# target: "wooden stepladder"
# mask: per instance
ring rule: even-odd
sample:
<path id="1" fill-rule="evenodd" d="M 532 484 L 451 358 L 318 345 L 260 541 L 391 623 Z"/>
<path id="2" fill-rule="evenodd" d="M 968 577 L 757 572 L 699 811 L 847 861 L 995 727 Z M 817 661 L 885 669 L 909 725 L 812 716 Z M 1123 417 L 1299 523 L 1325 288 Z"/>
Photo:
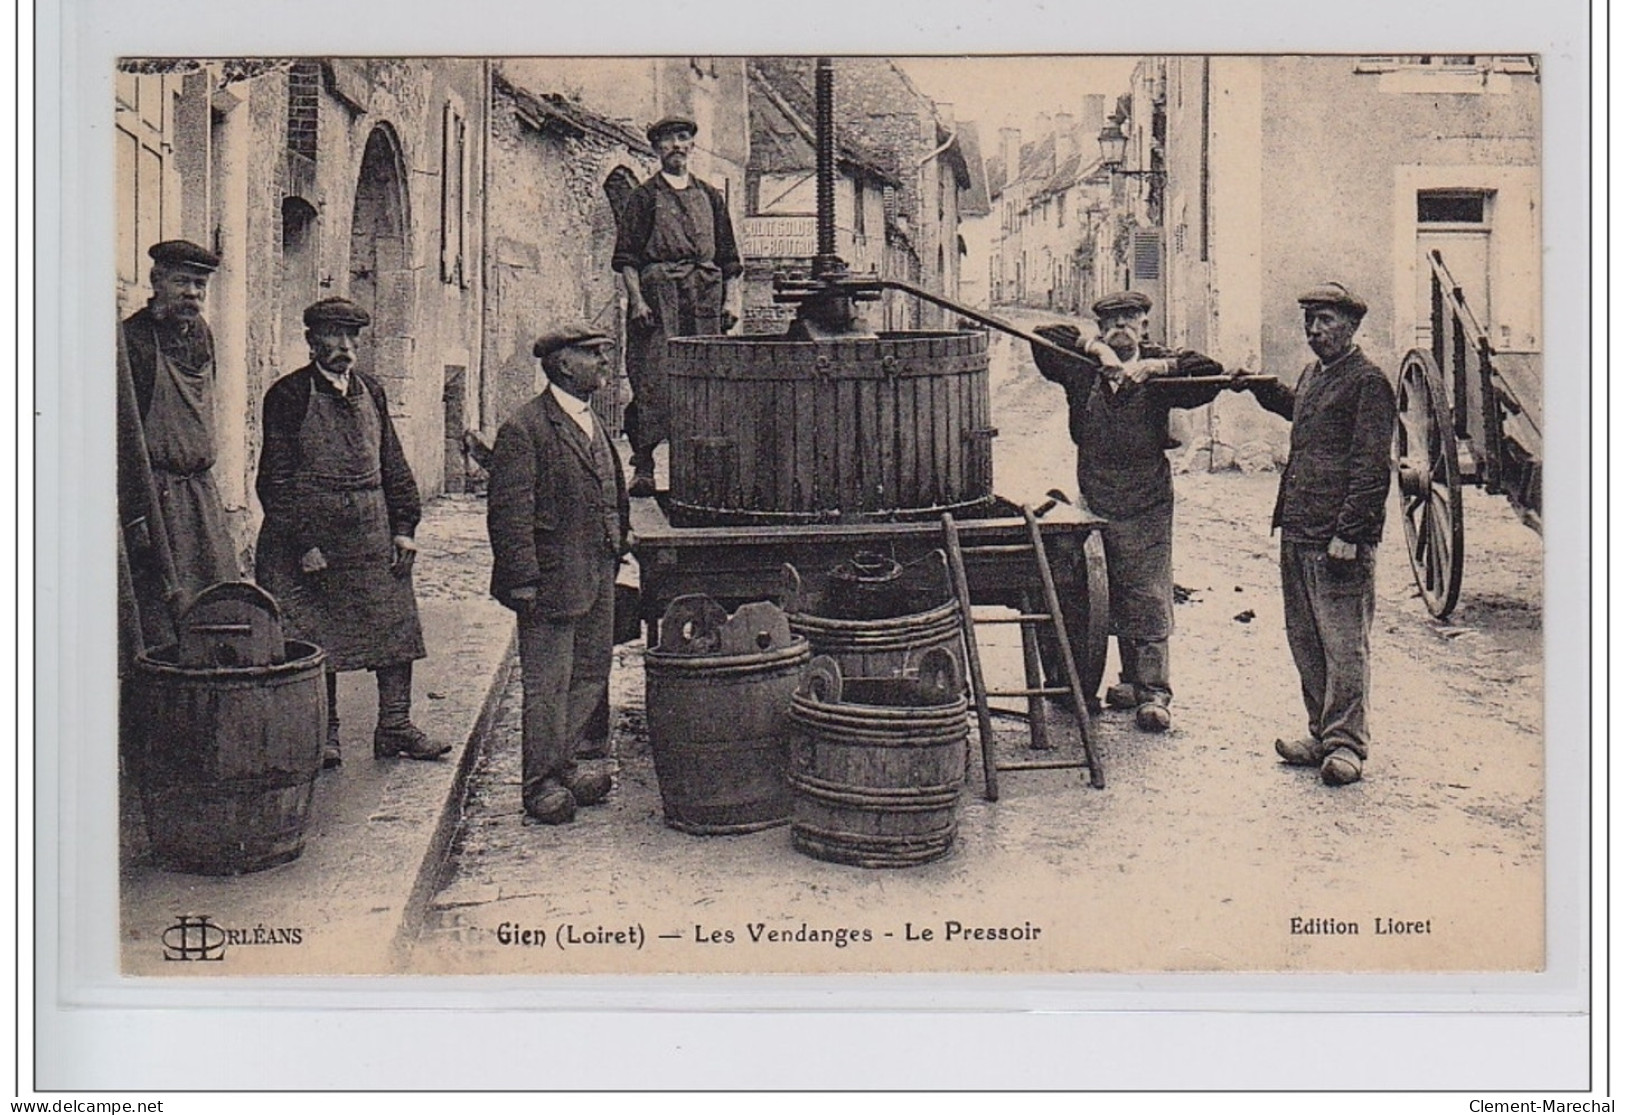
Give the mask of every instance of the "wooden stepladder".
<path id="1" fill-rule="evenodd" d="M 961 545 L 958 526 L 950 512 L 941 515 L 953 591 L 958 601 L 964 636 L 967 666 L 981 742 L 985 798 L 990 801 L 998 800 L 998 771 L 1088 768 L 1092 787 L 1104 788 L 1104 777 L 1093 746 L 1089 712 L 1037 518 L 1029 507 L 1021 508 L 1029 534 L 1029 542 Z M 1026 698 L 1033 749 L 1048 750 L 1049 744 L 1042 708 L 1044 697 L 1069 697 L 1077 720 L 1083 755 L 1082 759 L 1050 759 L 997 762 L 989 698 Z M 1016 615 L 978 619 L 973 615 L 964 555 L 1032 554 L 1042 595 L 1043 611 L 1031 608 L 1032 593 L 1023 593 L 1021 610 Z M 987 624 L 1020 624 L 1026 687 L 1015 690 L 988 691 L 982 669 L 975 627 Z M 1037 627 L 1051 625 L 1058 645 L 1067 683 L 1065 688 L 1045 687 L 1038 646 Z"/>

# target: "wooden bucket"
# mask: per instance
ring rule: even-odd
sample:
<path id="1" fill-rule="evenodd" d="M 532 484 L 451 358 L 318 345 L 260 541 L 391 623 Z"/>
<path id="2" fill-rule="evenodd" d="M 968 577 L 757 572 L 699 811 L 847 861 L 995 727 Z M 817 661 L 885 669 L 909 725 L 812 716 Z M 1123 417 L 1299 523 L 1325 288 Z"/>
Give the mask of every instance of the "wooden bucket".
<path id="1" fill-rule="evenodd" d="M 325 652 L 312 644 L 289 639 L 281 663 L 263 666 L 198 668 L 179 665 L 179 648 L 172 646 L 138 655 L 129 689 L 128 721 L 132 737 L 131 765 L 140 788 L 149 839 L 157 861 L 166 869 L 196 874 L 226 875 L 257 871 L 300 856 L 315 782 L 320 773 L 328 710 L 324 674 Z"/>
<path id="2" fill-rule="evenodd" d="M 993 493 L 987 337 L 981 332 L 945 333 L 883 333 L 877 339 L 809 342 L 759 337 L 698 337 L 670 339 L 667 352 L 671 419 L 670 514 L 674 525 L 779 524 L 934 517 L 946 509 L 962 515 L 989 502 Z"/>
<path id="3" fill-rule="evenodd" d="M 939 648 L 922 658 L 920 674 L 916 677 L 843 679 L 834 661 L 821 655 L 808 666 L 807 679 L 794 695 L 791 718 L 802 734 L 792 746 L 789 780 L 795 795 L 791 838 L 796 849 L 814 858 L 865 867 L 904 867 L 930 862 L 947 854 L 957 836 L 957 809 L 964 780 L 968 726 L 962 673 L 954 656 Z"/>
<path id="4" fill-rule="evenodd" d="M 951 601 L 919 613 L 881 620 L 847 620 L 802 613 L 790 616 L 791 630 L 807 639 L 814 654 L 834 658 L 844 679 L 900 677 L 915 672 L 922 656 L 936 647 L 950 652 L 962 666 L 964 661 L 962 628 L 957 602 Z"/>
<path id="5" fill-rule="evenodd" d="M 790 699 L 812 654 L 805 639 L 791 635 L 782 613 L 771 604 L 744 605 L 731 617 L 705 596 L 674 599 L 660 624 L 660 645 L 645 654 L 646 706 L 649 737 L 666 824 L 697 836 L 747 833 L 787 823 L 792 806 L 785 778 L 790 734 L 788 719 Z"/>

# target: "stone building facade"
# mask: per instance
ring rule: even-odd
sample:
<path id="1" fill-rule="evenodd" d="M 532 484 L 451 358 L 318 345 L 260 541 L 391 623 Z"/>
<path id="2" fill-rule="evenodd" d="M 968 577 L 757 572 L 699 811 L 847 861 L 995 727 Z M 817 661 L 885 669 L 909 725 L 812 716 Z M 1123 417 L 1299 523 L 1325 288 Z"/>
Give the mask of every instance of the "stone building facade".
<path id="1" fill-rule="evenodd" d="M 1296 293 L 1317 282 L 1337 278 L 1360 292 L 1371 308 L 1357 339 L 1369 356 L 1394 375 L 1406 350 L 1427 344 L 1428 251 L 1438 249 L 1499 351 L 1538 354 L 1541 346 L 1540 115 L 1538 60 L 1529 56 L 1436 55 L 1424 56 L 1151 57 L 1142 64 L 1166 121 L 1161 147 L 1166 169 L 1161 212 L 1170 343 L 1205 349 L 1224 363 L 1293 379 L 1312 357 L 1304 342 Z M 1281 423 L 1240 397 L 1224 396 L 1212 407 L 1216 462 L 1233 452 L 1256 457 L 1261 441 L 1279 452 L 1286 435 Z"/>
<path id="2" fill-rule="evenodd" d="M 114 131 L 119 213 L 115 248 L 118 310 L 125 317 L 149 297 L 147 246 L 162 239 L 185 236 L 222 255 L 206 309 L 217 343 L 217 479 L 245 557 L 261 517 L 252 488 L 261 441 L 260 410 L 267 387 L 309 361 L 300 312 L 318 298 L 344 294 L 373 314 L 359 366 L 381 378 L 409 461 L 425 496 L 460 490 L 475 468 L 464 452 L 464 432 L 479 431 L 489 440 L 502 420 L 534 392 L 538 373 L 530 349 L 537 332 L 562 317 L 585 317 L 618 337 L 623 315 L 619 285 L 609 268 L 618 199 L 656 168 L 643 128 L 666 112 L 690 114 L 701 124 L 693 170 L 725 192 L 739 221 L 748 146 L 743 61 L 738 59 L 295 59 L 123 60 L 117 70 Z M 613 430 L 619 427 L 619 396 L 611 390 L 597 402 Z"/>
<path id="3" fill-rule="evenodd" d="M 240 547 L 250 546 L 260 517 L 252 489 L 261 439 L 260 410 L 267 387 L 309 361 L 300 312 L 323 296 L 344 295 L 364 304 L 375 317 L 359 363 L 384 383 L 395 424 L 420 485 L 431 494 L 460 484 L 462 422 L 476 406 L 483 292 L 477 263 L 483 252 L 473 194 L 486 101 L 484 64 L 473 61 L 291 59 L 121 63 L 116 84 L 116 133 L 119 206 L 117 265 L 119 313 L 130 313 L 148 298 L 146 246 L 162 238 L 186 237 L 218 251 L 223 263 L 211 283 L 207 313 L 216 338 L 218 458 L 215 471 Z"/>

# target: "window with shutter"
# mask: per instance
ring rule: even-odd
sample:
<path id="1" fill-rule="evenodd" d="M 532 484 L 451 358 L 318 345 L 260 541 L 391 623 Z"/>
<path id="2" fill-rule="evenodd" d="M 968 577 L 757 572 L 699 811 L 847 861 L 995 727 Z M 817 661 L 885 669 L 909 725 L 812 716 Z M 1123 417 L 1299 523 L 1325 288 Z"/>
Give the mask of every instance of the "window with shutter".
<path id="1" fill-rule="evenodd" d="M 1133 233 L 1132 251 L 1133 255 L 1133 278 L 1142 281 L 1156 281 L 1160 279 L 1160 236 L 1156 230 L 1135 229 Z"/>
<path id="2" fill-rule="evenodd" d="M 467 239 L 467 135 L 466 122 L 457 103 L 449 100 L 443 108 L 442 162 L 441 167 L 441 277 L 443 282 L 467 288 L 469 279 L 466 257 Z"/>

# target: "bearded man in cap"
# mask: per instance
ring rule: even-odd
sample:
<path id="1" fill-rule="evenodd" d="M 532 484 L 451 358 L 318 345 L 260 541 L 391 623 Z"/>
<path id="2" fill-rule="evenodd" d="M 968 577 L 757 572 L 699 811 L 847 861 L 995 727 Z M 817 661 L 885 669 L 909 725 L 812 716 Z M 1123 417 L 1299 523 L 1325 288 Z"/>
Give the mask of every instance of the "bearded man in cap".
<path id="1" fill-rule="evenodd" d="M 324 767 L 338 767 L 342 760 L 336 698 L 336 672 L 365 669 L 376 674 L 378 717 L 372 745 L 375 758 L 438 759 L 451 745 L 432 742 L 410 719 L 413 661 L 426 656 L 412 578 L 416 547 L 413 536 L 421 515 L 419 492 L 392 422 L 382 384 L 355 367 L 362 329 L 371 323 L 367 311 L 345 298 L 327 298 L 308 307 L 303 315 L 312 363 L 276 381 L 266 394 L 263 411 L 264 440 L 256 487 L 265 515 L 257 547 L 257 580 L 278 599 L 291 634 L 326 650 L 329 715 Z"/>
<path id="2" fill-rule="evenodd" d="M 1316 357 L 1291 388 L 1274 381 L 1249 385 L 1261 406 L 1292 421 L 1289 459 L 1281 478 L 1271 526 L 1281 531 L 1280 561 L 1286 630 L 1308 715 L 1309 733 L 1304 739 L 1275 741 L 1276 751 L 1287 764 L 1318 767 L 1326 785 L 1344 785 L 1361 779 L 1368 750 L 1369 633 L 1375 607 L 1374 562 L 1384 523 L 1396 407 L 1394 390 L 1384 373 L 1352 341 L 1368 307 L 1342 283 L 1325 282 L 1300 295 L 1306 339 Z"/>
<path id="3" fill-rule="evenodd" d="M 169 240 L 150 246 L 152 296 L 146 306 L 120 323 L 161 523 L 155 525 L 133 499 L 121 517 L 145 639 L 148 644 L 171 641 L 161 573 L 155 568 L 151 532 L 162 528 L 173 560 L 177 588 L 187 598 L 218 582 L 236 580 L 241 574 L 212 470 L 217 455 L 214 425 L 215 358 L 212 334 L 203 314 L 208 282 L 220 264 L 219 256 L 187 240 Z M 120 492 L 130 489 L 121 475 Z"/>
<path id="4" fill-rule="evenodd" d="M 692 120 L 670 115 L 649 127 L 646 135 L 662 167 L 630 195 L 620 219 L 612 266 L 622 276 L 628 297 L 627 368 L 634 396 L 624 419 L 632 449 L 632 496 L 645 497 L 655 495 L 654 449 L 669 436 L 668 378 L 664 366 L 666 340 L 671 337 L 722 334 L 732 329 L 738 320 L 728 308 L 743 268 L 724 197 L 718 189 L 688 172 L 697 127 Z"/>
<path id="5" fill-rule="evenodd" d="M 1169 410 L 1206 405 L 1222 388 L 1210 385 L 1149 384 L 1152 378 L 1223 375 L 1223 369 L 1211 359 L 1191 351 L 1173 352 L 1148 342 L 1150 299 L 1138 292 L 1125 291 L 1106 296 L 1092 304 L 1099 336 L 1084 342 L 1077 327 L 1068 324 L 1039 327 L 1038 334 L 1079 354 L 1073 359 L 1033 345 L 1034 358 L 1041 373 L 1066 389 L 1071 437 L 1078 447 L 1077 473 L 1080 496 L 1087 510 L 1106 520 L 1101 530 L 1107 561 L 1112 632 L 1117 636 L 1122 680 L 1108 689 L 1107 704 L 1114 708 L 1135 708 L 1138 729 L 1165 732 L 1170 726 L 1171 683 L 1168 642 L 1173 623 L 1172 574 L 1173 486 L 1166 450 L 1175 446 L 1169 434 Z"/>
<path id="6" fill-rule="evenodd" d="M 522 802 L 528 816 L 549 825 L 573 821 L 577 807 L 600 803 L 612 789 L 608 773 L 579 765 L 594 714 L 607 695 L 613 645 L 614 582 L 622 556 L 631 550 L 628 495 L 619 457 L 589 403 L 593 393 L 607 381 L 612 340 L 604 334 L 578 322 L 539 337 L 533 349 L 547 375 L 547 386 L 500 427 L 489 472 L 488 531 L 493 552 L 492 595 L 516 613 L 522 676 Z"/>

